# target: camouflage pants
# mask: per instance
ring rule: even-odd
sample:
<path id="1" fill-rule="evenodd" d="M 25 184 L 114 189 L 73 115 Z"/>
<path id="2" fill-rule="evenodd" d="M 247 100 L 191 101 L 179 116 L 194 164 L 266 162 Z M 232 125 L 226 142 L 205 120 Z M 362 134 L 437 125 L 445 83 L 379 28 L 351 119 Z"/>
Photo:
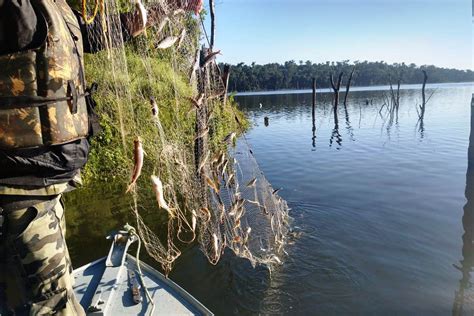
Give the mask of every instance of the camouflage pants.
<path id="1" fill-rule="evenodd" d="M 84 311 L 75 297 L 72 289 L 71 264 L 65 240 L 65 229 L 64 208 L 59 195 L 49 200 L 35 204 L 30 207 L 4 213 L 5 222 L 3 226 L 3 235 L 0 239 L 0 315 L 84 315 Z"/>

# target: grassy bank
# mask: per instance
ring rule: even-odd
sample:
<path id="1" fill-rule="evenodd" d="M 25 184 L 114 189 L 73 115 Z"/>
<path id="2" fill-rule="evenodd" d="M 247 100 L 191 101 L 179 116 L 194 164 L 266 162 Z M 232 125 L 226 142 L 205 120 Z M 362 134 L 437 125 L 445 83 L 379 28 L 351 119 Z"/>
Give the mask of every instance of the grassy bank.
<path id="1" fill-rule="evenodd" d="M 124 52 L 118 52 L 126 60 L 126 64 L 119 65 L 115 59 L 112 63 L 109 53 L 104 51 L 93 55 L 86 55 L 85 62 L 88 83 L 96 82 L 99 88 L 94 97 L 97 103 L 97 110 L 103 132 L 92 140 L 89 161 L 83 173 L 85 185 L 91 182 L 115 181 L 128 182 L 133 162 L 133 140 L 138 136 L 143 140 L 144 148 L 147 154 L 146 161 L 154 162 L 160 159 L 160 136 L 155 120 L 152 115 L 149 97 L 153 96 L 156 100 L 159 108 L 159 117 L 166 139 L 180 147 L 187 147 L 192 153 L 195 134 L 195 112 L 189 99 L 197 93 L 195 84 L 190 84 L 187 72 L 172 66 L 176 61 L 171 54 L 154 53 L 144 56 L 140 50 L 140 43 L 134 42 L 127 45 Z M 230 100 L 225 106 L 222 102 L 214 107 L 209 141 L 219 140 L 229 133 L 239 129 L 234 118 L 235 112 L 244 123 L 243 114 L 238 111 L 234 102 Z M 144 165 L 145 171 L 151 171 L 154 167 L 153 163 Z"/>

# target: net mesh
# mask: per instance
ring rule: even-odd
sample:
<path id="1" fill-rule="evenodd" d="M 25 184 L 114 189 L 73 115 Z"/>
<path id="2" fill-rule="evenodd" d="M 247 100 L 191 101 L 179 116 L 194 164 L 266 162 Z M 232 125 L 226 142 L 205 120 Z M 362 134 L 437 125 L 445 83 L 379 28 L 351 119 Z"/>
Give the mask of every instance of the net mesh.
<path id="1" fill-rule="evenodd" d="M 197 241 L 209 262 L 216 265 L 226 248 L 231 249 L 237 256 L 249 259 L 252 264 L 265 264 L 269 266 L 281 263 L 289 223 L 288 206 L 268 182 L 259 168 L 245 137 L 239 114 L 231 102 L 225 102 L 226 89 L 221 70 L 215 61 L 217 53 L 200 46 L 200 22 L 191 11 L 197 1 L 161 1 L 144 3 L 154 24 L 143 33 L 124 45 L 120 12 L 134 11 L 137 4 L 124 4 L 111 0 L 105 0 L 103 13 L 94 21 L 107 27 L 89 29 L 89 38 L 105 51 L 89 57 L 89 81 L 101 78 L 100 101 L 108 104 L 107 109 L 99 107 L 98 111 L 102 120 L 110 123 L 112 135 L 120 135 L 118 144 L 124 157 L 122 172 L 113 170 L 118 174 L 136 173 L 141 149 L 133 144 L 139 137 L 143 150 L 143 173 L 134 185 L 130 186 L 133 199 L 132 209 L 138 232 L 149 255 L 162 265 L 167 274 L 181 253 L 180 245 Z M 167 220 L 166 233 L 154 231 L 145 216 L 150 199 L 158 200 L 152 211 L 162 212 Z M 122 164 L 111 152 L 118 171 Z M 155 175 L 154 181 L 150 181 L 150 175 Z M 224 116 L 233 118 L 226 122 Z M 99 74 L 93 69 L 102 69 Z"/>

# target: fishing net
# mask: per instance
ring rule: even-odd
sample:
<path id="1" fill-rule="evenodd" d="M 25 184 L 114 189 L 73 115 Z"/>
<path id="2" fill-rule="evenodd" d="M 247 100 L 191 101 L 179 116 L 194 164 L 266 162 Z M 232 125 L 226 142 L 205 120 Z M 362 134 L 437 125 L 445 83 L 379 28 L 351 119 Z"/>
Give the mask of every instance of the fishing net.
<path id="1" fill-rule="evenodd" d="M 89 29 L 89 37 L 102 52 L 87 57 L 88 82 L 99 81 L 99 112 L 105 131 L 94 143 L 99 152 L 92 158 L 115 178 L 123 178 L 123 182 L 129 181 L 130 169 L 136 182 L 129 185 L 133 215 L 136 220 L 137 231 L 149 255 L 160 263 L 166 273 L 171 270 L 174 262 L 180 255 L 182 245 L 197 242 L 210 263 L 216 264 L 226 248 L 231 249 L 237 256 L 249 259 L 252 264 L 280 264 L 284 253 L 285 237 L 289 227 L 288 206 L 268 182 L 259 168 L 244 134 L 245 128 L 244 119 L 227 97 L 223 73 L 215 61 L 216 52 L 201 46 L 201 32 L 202 20 L 192 12 L 199 1 L 161 1 L 144 3 L 153 22 L 146 32 L 124 44 L 121 12 L 134 11 L 138 4 L 126 4 L 110 0 L 105 0 L 102 11 L 93 22 L 105 27 Z M 159 212 L 160 216 L 153 219 L 167 222 L 160 231 L 155 230 L 147 214 Z M 140 156 L 144 160 L 141 167 Z M 113 168 L 106 169 L 111 163 Z"/>

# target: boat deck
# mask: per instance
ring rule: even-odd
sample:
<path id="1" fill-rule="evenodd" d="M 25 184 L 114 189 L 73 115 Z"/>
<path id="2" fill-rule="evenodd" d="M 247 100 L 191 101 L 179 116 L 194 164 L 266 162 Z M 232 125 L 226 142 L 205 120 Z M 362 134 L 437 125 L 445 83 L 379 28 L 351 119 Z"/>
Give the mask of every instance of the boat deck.
<path id="1" fill-rule="evenodd" d="M 146 297 L 143 287 L 139 290 L 143 299 L 141 303 L 135 305 L 127 271 L 137 271 L 136 261 L 128 254 L 122 267 L 106 268 L 106 257 L 96 261 L 74 271 L 75 284 L 74 290 L 79 301 L 86 311 L 91 315 L 149 315 L 151 307 Z M 146 264 L 140 263 L 143 274 L 143 280 L 155 304 L 154 315 L 213 315 L 208 309 L 183 289 Z M 90 309 L 91 304 L 98 307 L 95 311 Z"/>

